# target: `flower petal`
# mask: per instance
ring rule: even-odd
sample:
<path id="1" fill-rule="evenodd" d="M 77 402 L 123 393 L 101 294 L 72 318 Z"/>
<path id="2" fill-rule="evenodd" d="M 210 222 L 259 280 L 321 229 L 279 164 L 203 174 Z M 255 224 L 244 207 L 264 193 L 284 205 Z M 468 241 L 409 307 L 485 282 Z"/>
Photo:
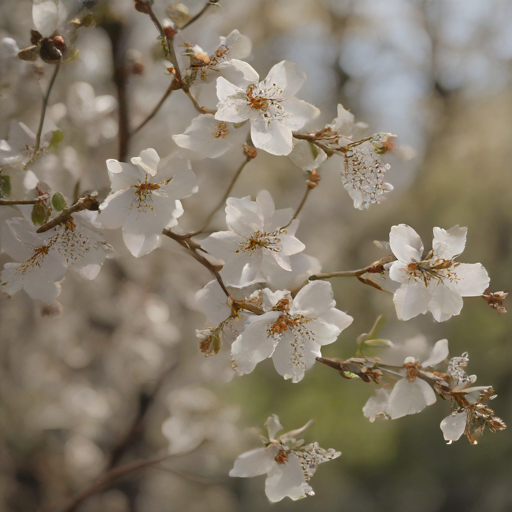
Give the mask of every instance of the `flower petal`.
<path id="1" fill-rule="evenodd" d="M 274 458 L 277 454 L 277 450 L 275 446 L 270 446 L 268 447 L 255 449 L 241 454 L 235 461 L 233 469 L 229 472 L 229 476 L 234 477 L 252 477 L 269 473 L 275 463 Z"/>
<path id="2" fill-rule="evenodd" d="M 443 419 L 440 425 L 440 427 L 443 432 L 444 439 L 447 441 L 457 441 L 461 437 L 465 430 L 467 419 L 467 412 L 459 412 L 451 415 Z"/>
<path id="3" fill-rule="evenodd" d="M 268 335 L 268 327 L 279 318 L 279 312 L 270 312 L 262 315 L 249 324 L 243 332 L 232 344 L 232 355 L 233 363 L 237 371 L 240 375 L 252 372 L 258 363 L 268 358 L 273 354 L 276 340 Z"/>
<path id="4" fill-rule="evenodd" d="M 261 84 L 261 88 L 271 88 L 275 83 L 281 92 L 279 96 L 282 98 L 289 98 L 295 95 L 302 86 L 306 79 L 306 75 L 297 64 L 289 61 L 281 61 L 272 67 L 267 76 Z"/>
<path id="5" fill-rule="evenodd" d="M 281 424 L 277 415 L 273 414 L 273 415 L 269 416 L 265 424 L 266 429 L 267 427 L 268 435 L 270 440 L 276 440 L 276 434 L 284 428 Z"/>
<path id="6" fill-rule="evenodd" d="M 412 281 L 410 283 L 404 284 L 395 292 L 393 299 L 396 309 L 398 319 L 406 321 L 414 317 L 427 311 L 431 297 L 429 290 L 423 283 Z"/>
<path id="7" fill-rule="evenodd" d="M 333 293 L 331 284 L 326 281 L 321 281 L 319 280 L 310 282 L 300 290 L 294 299 L 293 304 L 294 314 L 299 313 L 308 318 L 317 318 L 322 316 L 333 308 L 334 308 L 336 304 L 333 298 Z"/>
<path id="8" fill-rule="evenodd" d="M 429 357 L 424 361 L 420 364 L 425 368 L 434 367 L 445 360 L 449 354 L 448 344 L 448 340 L 444 339 L 436 342 L 431 352 Z"/>
<path id="9" fill-rule="evenodd" d="M 388 413 L 393 420 L 404 416 L 418 413 L 422 411 L 426 406 L 431 405 L 436 402 L 436 396 L 430 385 L 421 379 L 417 378 L 411 382 L 404 378 L 397 382 L 392 391 L 389 398 Z"/>
<path id="10" fill-rule="evenodd" d="M 437 283 L 429 285 L 429 291 L 430 289 L 432 294 L 427 308 L 430 310 L 437 321 L 445 321 L 450 317 L 459 314 L 463 306 L 463 301 L 459 293 L 450 289 L 443 283 Z"/>
<path id="11" fill-rule="evenodd" d="M 292 130 L 298 130 L 304 127 L 309 122 L 320 114 L 320 110 L 316 107 L 304 101 L 294 98 L 290 98 L 281 103 L 287 115 L 282 121 Z"/>
<path id="12" fill-rule="evenodd" d="M 293 453 L 289 453 L 285 463 L 281 464 L 274 462 L 266 480 L 265 487 L 265 491 L 268 498 L 271 502 L 276 502 L 280 501 L 285 497 L 290 497 L 293 501 L 305 497 L 307 485 L 302 467 L 297 457 Z"/>
<path id="13" fill-rule="evenodd" d="M 398 260 L 408 263 L 413 260 L 417 261 L 421 261 L 424 248 L 421 239 L 414 229 L 409 226 L 401 223 L 400 225 L 392 227 L 390 233 L 390 242 L 391 250 Z"/>
<path id="14" fill-rule="evenodd" d="M 263 115 L 259 115 L 251 119 L 251 137 L 253 142 L 256 147 L 264 150 L 271 154 L 278 155 L 287 155 L 293 150 L 293 139 L 292 130 L 282 122 L 278 120 L 267 120 Z"/>
<path id="15" fill-rule="evenodd" d="M 459 255 L 464 251 L 467 235 L 467 228 L 456 225 L 448 230 L 437 227 L 433 229 L 434 236 L 433 243 L 434 258 L 450 260 Z"/>
<path id="16" fill-rule="evenodd" d="M 480 296 L 489 287 L 490 279 L 486 270 L 479 262 L 474 264 L 458 264 L 452 271 L 457 275 L 454 280 L 446 282 L 446 286 L 464 297 Z"/>

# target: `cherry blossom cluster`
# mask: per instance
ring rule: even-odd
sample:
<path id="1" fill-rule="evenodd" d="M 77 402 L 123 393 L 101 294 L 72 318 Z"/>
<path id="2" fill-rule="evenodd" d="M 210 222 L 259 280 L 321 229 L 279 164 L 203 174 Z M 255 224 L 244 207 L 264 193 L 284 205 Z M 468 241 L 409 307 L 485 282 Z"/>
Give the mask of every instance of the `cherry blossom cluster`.
<path id="1" fill-rule="evenodd" d="M 107 159 L 105 172 L 110 180 L 110 194 L 85 193 L 72 201 L 38 177 L 37 165 L 59 145 L 62 133 L 58 128 L 43 132 L 44 118 L 53 82 L 59 69 L 73 56 L 68 32 L 61 28 L 73 18 L 74 30 L 85 26 L 88 13 L 74 12 L 60 0 L 35 0 L 31 44 L 17 54 L 24 61 L 41 59 L 55 70 L 44 102 L 40 126 L 36 134 L 22 123 L 12 123 L 8 139 L 0 141 L 0 184 L 2 212 L 1 249 L 14 261 L 6 263 L 1 274 L 1 289 L 10 296 L 23 289 L 32 298 L 51 305 L 59 295 L 63 278 L 70 267 L 89 281 L 96 278 L 106 257 L 112 256 L 113 248 L 105 241 L 103 230 L 121 229 L 124 243 L 131 254 L 138 259 L 157 249 L 164 239 L 174 240 L 215 278 L 196 293 L 196 302 L 207 318 L 207 325 L 197 331 L 201 353 L 227 358 L 234 375 L 248 375 L 263 361 L 270 358 L 279 376 L 298 384 L 317 361 L 337 370 L 344 378 L 357 378 L 380 386 L 363 408 L 365 417 L 395 419 L 420 412 L 440 397 L 452 403 L 453 412 L 441 424 L 445 440 L 452 442 L 465 433 L 473 444 L 486 426 L 493 432 L 506 427 L 487 404 L 496 395 L 490 386 L 473 387 L 475 377 L 466 375 L 467 354 L 448 360 L 448 341 L 440 340 L 428 351 L 406 353 L 400 362 L 395 361 L 398 348 L 388 341 L 380 358 L 358 356 L 344 361 L 322 358 L 321 346 L 335 343 L 354 318 L 337 307 L 331 284 L 324 280 L 339 275 L 355 277 L 364 284 L 392 293 L 398 320 L 407 321 L 429 311 L 438 323 L 461 313 L 464 297 L 483 297 L 493 309 L 504 312 L 505 292 L 489 292 L 489 275 L 480 263 L 467 264 L 457 261 L 466 246 L 467 227 L 434 228 L 432 248 L 426 255 L 419 234 L 406 224 L 391 226 L 389 242 L 379 244 L 390 253 L 365 269 L 322 274 L 318 258 L 304 253 L 306 245 L 297 238 L 300 210 L 311 191 L 320 185 L 322 166 L 329 160 L 337 162 L 342 182 L 357 210 L 379 203 L 394 188 L 384 180 L 389 166 L 381 157 L 393 150 L 395 135 L 388 133 L 369 134 L 367 125 L 355 122 L 353 114 L 339 104 L 335 120 L 319 128 L 320 109 L 296 97 L 307 77 L 298 65 L 285 60 L 274 65 L 264 79 L 245 60 L 251 53 L 251 41 L 237 30 L 220 39 L 220 44 L 210 54 L 197 45 L 186 43 L 182 55 L 189 65 L 183 68 L 175 53 L 173 36 L 188 23 L 172 12 L 164 27 L 156 18 L 148 0 L 136 0 L 136 10 L 151 17 L 159 31 L 174 91 L 183 90 L 200 113 L 183 132 L 172 137 L 179 149 L 163 158 L 151 147 L 126 161 Z M 243 477 L 267 474 L 266 493 L 271 502 L 314 494 L 308 482 L 319 464 L 338 457 L 340 452 L 320 448 L 316 443 L 306 445 L 296 439 L 308 426 L 277 436 L 282 427 L 276 415 L 268 417 L 264 447 L 240 455 L 229 475 Z M 200 191 L 189 158 L 217 158 L 231 151 L 246 156 L 218 209 L 224 207 L 226 229 L 205 234 L 215 209 L 201 229 L 184 234 L 177 223 L 185 212 L 181 200 Z M 229 192 L 242 171 L 257 155 L 257 150 L 285 157 L 307 174 L 306 193 L 300 208 L 276 209 L 271 193 L 260 189 L 254 196 L 232 197 Z M 91 118 L 93 123 L 114 109 L 115 103 L 81 86 L 80 98 L 95 105 Z M 216 108 L 201 107 L 194 96 L 195 89 L 215 83 L 217 98 Z M 186 428 L 174 417 L 164 423 L 164 432 L 171 441 Z M 379 346 L 377 337 L 368 336 L 363 343 Z M 198 427 L 197 439 L 205 437 Z"/>

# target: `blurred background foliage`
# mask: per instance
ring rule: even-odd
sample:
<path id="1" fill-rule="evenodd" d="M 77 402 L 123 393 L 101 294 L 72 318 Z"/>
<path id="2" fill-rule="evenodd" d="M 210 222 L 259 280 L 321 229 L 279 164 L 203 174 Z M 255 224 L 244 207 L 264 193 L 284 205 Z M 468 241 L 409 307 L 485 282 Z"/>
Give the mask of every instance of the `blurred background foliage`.
<path id="1" fill-rule="evenodd" d="M 41 317 L 41 307 L 22 293 L 10 298 L 0 296 L 0 498 L 3 511 L 24 512 L 63 502 L 102 472 L 139 412 L 145 418 L 122 453 L 122 462 L 153 456 L 170 444 L 161 432 L 162 421 L 183 415 L 183 431 L 171 444 L 186 443 L 186 434 L 212 438 L 194 452 L 137 473 L 83 503 L 79 511 L 123 512 L 304 510 L 423 512 L 450 511 L 508 511 L 512 509 L 512 438 L 509 431 L 485 435 L 476 447 L 463 440 L 447 447 L 438 425 L 451 408 L 441 401 L 417 415 L 394 421 L 367 422 L 360 411 L 373 390 L 362 381 L 348 381 L 317 364 L 298 385 L 283 381 L 267 360 L 250 375 L 230 380 L 226 359 L 203 358 L 193 331 L 204 326 L 204 317 L 195 310 L 194 293 L 210 280 L 209 273 L 166 240 L 162 249 L 137 260 L 128 255 L 118 233 L 107 233 L 117 252 L 92 283 L 68 274 L 60 298 L 65 310 L 60 318 Z M 372 130 L 397 133 L 399 144 L 412 147 L 417 155 L 407 162 L 391 154 L 388 180 L 396 187 L 383 204 L 357 212 L 342 186 L 338 169 L 330 162 L 321 168 L 322 180 L 302 212 L 298 237 L 307 244 L 306 252 L 320 259 L 324 271 L 359 269 L 384 255 L 371 241 L 387 239 L 390 226 L 403 222 L 415 227 L 428 248 L 433 226 L 467 225 L 469 233 L 464 262 L 482 262 L 491 276 L 491 291 L 510 289 L 512 278 L 512 191 L 510 175 L 512 156 L 512 4 L 506 0 L 225 0 L 175 39 L 211 50 L 235 27 L 254 41 L 250 63 L 263 77 L 273 64 L 284 59 L 298 62 L 309 78 L 299 96 L 323 110 L 318 126 L 333 119 L 340 102 Z M 60 147 L 34 170 L 55 189 L 72 198 L 73 187 L 109 191 L 104 159 L 116 157 L 115 127 L 105 118 L 100 139 L 93 137 L 99 122 L 77 109 L 77 81 L 90 83 L 98 95 L 114 95 L 110 41 L 103 27 L 114 20 L 123 26 L 129 57 L 143 65 L 143 73 L 129 76 L 130 116 L 134 127 L 149 113 L 170 82 L 158 54 L 155 27 L 126 0 L 97 2 L 97 28 L 82 29 L 77 36 L 78 60 L 65 66 L 52 95 L 50 117 L 65 134 Z M 422 332 L 431 343 L 448 337 L 451 355 L 470 354 L 468 373 L 478 374 L 478 385 L 493 385 L 499 397 L 492 405 L 507 424 L 512 421 L 511 316 L 499 315 L 478 298 L 466 299 L 462 315 L 437 325 L 430 315 L 399 323 L 390 296 L 352 280 L 332 280 L 338 305 L 356 320 L 323 354 L 328 357 L 352 357 L 358 334 L 368 331 L 379 313 L 388 319 L 381 335 L 398 343 Z M 319 469 L 313 485 L 317 495 L 304 501 L 269 504 L 263 492 L 263 479 L 228 479 L 227 474 L 237 454 L 260 443 L 249 427 L 261 426 L 270 413 L 278 414 L 287 431 L 315 419 L 305 439 L 341 450 L 344 456 Z M 260 154 L 243 173 L 232 194 L 241 197 L 267 188 L 280 208 L 299 205 L 305 177 L 287 158 Z M 184 231 L 198 226 L 219 198 L 244 155 L 232 151 L 220 159 L 193 162 L 201 191 L 184 201 L 186 214 L 180 222 Z M 23 65 L 13 87 L 0 90 L 1 137 L 6 137 L 10 120 L 19 120 L 36 129 L 41 99 L 38 81 L 45 87 L 49 65 Z M 164 156 L 175 149 L 171 135 L 184 131 L 196 113 L 180 91 L 172 95 L 152 122 L 131 140 L 129 156 L 151 146 Z M 1 0 L 0 36 L 14 38 L 20 47 L 28 45 L 32 25 L 30 0 Z M 196 91 L 201 104 L 215 107 L 212 87 Z M 169 2 L 156 0 L 155 8 L 162 17 Z M 195 13 L 205 1 L 183 2 Z M 217 215 L 214 228 L 223 229 L 223 213 Z"/>

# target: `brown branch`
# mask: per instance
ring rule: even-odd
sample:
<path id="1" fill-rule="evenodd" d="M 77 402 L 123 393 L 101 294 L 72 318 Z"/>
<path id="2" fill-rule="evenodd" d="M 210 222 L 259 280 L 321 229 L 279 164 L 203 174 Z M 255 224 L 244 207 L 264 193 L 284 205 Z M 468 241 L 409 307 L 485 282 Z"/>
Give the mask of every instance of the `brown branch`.
<path id="1" fill-rule="evenodd" d="M 314 187 L 310 187 L 308 184 L 304 195 L 295 213 L 287 224 L 280 229 L 284 229 L 291 225 L 292 222 L 297 218 L 306 202 L 310 192 Z"/>
<path id="2" fill-rule="evenodd" d="M 246 158 L 240 166 L 236 172 L 222 198 L 217 205 L 213 210 L 208 216 L 199 230 L 189 234 L 188 236 L 194 236 L 199 234 L 203 232 L 208 226 L 217 212 L 225 203 L 235 184 L 242 172 L 245 167 L 254 157 L 247 154 Z"/>
<path id="3" fill-rule="evenodd" d="M 180 88 L 180 86 L 173 78 L 173 80 L 158 103 L 157 104 L 146 118 L 146 119 L 139 124 L 131 133 L 131 136 L 135 135 L 138 132 L 150 121 L 153 119 L 165 102 L 168 97 L 170 96 L 173 91 Z"/>
<path id="4" fill-rule="evenodd" d="M 27 205 L 33 205 L 41 202 L 47 199 L 47 195 L 43 195 L 38 198 L 30 200 L 6 200 L 0 199 L 0 206 L 6 206 Z"/>
<path id="5" fill-rule="evenodd" d="M 310 281 L 322 279 L 326 279 L 334 277 L 356 277 L 362 281 L 366 281 L 360 277 L 367 273 L 383 273 L 385 270 L 385 265 L 397 259 L 393 256 L 386 256 L 366 267 L 361 269 L 348 271 L 339 271 L 330 273 L 326 273 L 316 274 L 309 277 Z"/>
<path id="6" fill-rule="evenodd" d="M 99 208 L 99 204 L 96 195 L 86 195 L 80 199 L 73 205 L 65 209 L 56 217 L 52 220 L 42 225 L 36 232 L 41 233 L 45 232 L 59 225 L 67 222 L 72 214 L 81 211 L 86 210 L 97 211 Z"/>
<path id="7" fill-rule="evenodd" d="M 137 413 L 131 425 L 115 446 L 111 451 L 107 470 L 114 468 L 128 449 L 140 438 L 143 432 L 143 424 L 148 411 L 150 408 L 166 379 L 173 370 L 177 367 L 177 363 L 175 363 L 161 374 L 150 394 L 141 393 L 139 397 L 139 404 Z"/>
<path id="8" fill-rule="evenodd" d="M 55 68 L 51 79 L 46 93 L 43 98 L 43 102 L 40 120 L 36 137 L 34 149 L 34 156 L 39 151 L 41 139 L 44 123 L 46 113 L 48 105 L 49 97 L 55 82 L 58 73 L 62 64 L 59 63 L 55 64 Z"/>
<path id="9" fill-rule="evenodd" d="M 211 6 L 219 6 L 218 3 L 219 0 L 209 0 L 200 12 L 191 18 L 185 25 L 181 27 L 181 31 L 182 30 L 188 27 L 193 23 L 199 19 L 208 9 Z"/>
<path id="10" fill-rule="evenodd" d="M 186 94 L 191 100 L 194 106 L 200 113 L 205 114 L 214 114 L 218 111 L 217 110 L 211 109 L 209 109 L 200 105 L 199 103 L 193 95 L 187 87 L 187 89 L 183 88 L 183 89 Z"/>
<path id="11" fill-rule="evenodd" d="M 87 499 L 112 485 L 116 480 L 142 469 L 153 466 L 171 457 L 169 454 L 165 456 L 149 460 L 139 460 L 110 470 L 103 474 L 94 482 L 76 494 L 62 507 L 56 510 L 60 512 L 74 512 L 79 505 Z"/>

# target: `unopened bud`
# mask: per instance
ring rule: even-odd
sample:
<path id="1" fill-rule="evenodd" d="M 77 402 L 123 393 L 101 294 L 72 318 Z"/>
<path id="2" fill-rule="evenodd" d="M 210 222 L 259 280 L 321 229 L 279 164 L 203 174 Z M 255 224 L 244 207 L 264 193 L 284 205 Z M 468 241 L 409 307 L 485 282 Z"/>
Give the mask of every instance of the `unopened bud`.
<path id="1" fill-rule="evenodd" d="M 175 27 L 169 25 L 165 27 L 164 30 L 165 35 L 168 40 L 172 40 L 174 37 L 178 32 Z"/>
<path id="2" fill-rule="evenodd" d="M 53 64 L 61 62 L 65 53 L 67 48 L 64 39 L 60 36 L 52 36 L 54 37 L 44 38 L 42 41 L 40 47 L 40 55 L 43 60 L 48 63 Z"/>
<path id="3" fill-rule="evenodd" d="M 499 313 L 502 314 L 507 312 L 507 308 L 503 303 L 507 296 L 508 296 L 508 292 L 501 291 L 497 292 L 491 292 L 487 289 L 482 296 L 486 301 L 488 305 L 494 309 Z"/>
<path id="4" fill-rule="evenodd" d="M 149 6 L 146 0 L 135 0 L 135 9 L 139 12 L 143 13 L 144 14 L 148 14 L 149 12 Z"/>
<path id="5" fill-rule="evenodd" d="M 251 159 L 255 159 L 257 156 L 257 150 L 253 147 L 246 144 L 243 145 L 244 149 L 244 153 L 247 157 Z"/>
<path id="6" fill-rule="evenodd" d="M 321 179 L 321 177 L 317 171 L 318 170 L 313 170 L 308 172 L 308 179 L 306 183 L 310 189 L 316 188 Z"/>

